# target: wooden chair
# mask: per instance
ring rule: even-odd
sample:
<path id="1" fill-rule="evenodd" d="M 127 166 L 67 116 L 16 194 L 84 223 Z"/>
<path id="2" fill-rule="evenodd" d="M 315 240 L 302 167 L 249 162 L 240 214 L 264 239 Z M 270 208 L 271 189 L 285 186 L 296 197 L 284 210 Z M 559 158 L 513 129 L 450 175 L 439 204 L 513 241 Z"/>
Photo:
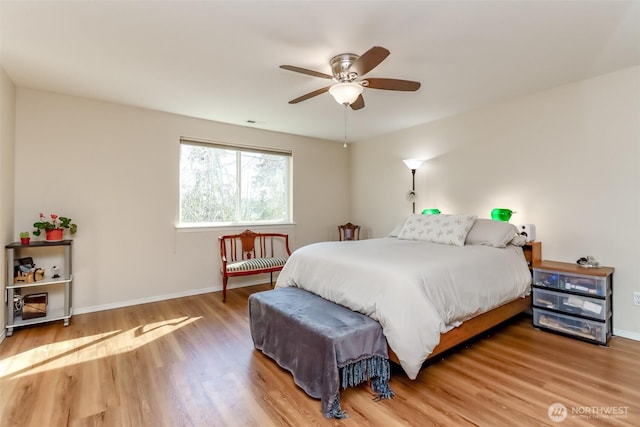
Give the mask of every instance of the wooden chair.
<path id="1" fill-rule="evenodd" d="M 339 240 L 344 241 L 359 240 L 359 235 L 361 226 L 353 224 L 349 222 L 338 226 L 339 234 Z"/>
<path id="2" fill-rule="evenodd" d="M 257 233 L 247 229 L 239 234 L 219 236 L 220 254 L 222 263 L 221 270 L 223 286 L 223 302 L 226 302 L 226 290 L 229 277 L 270 273 L 270 282 L 273 287 L 273 272 L 281 271 L 291 253 L 289 246 L 287 234 L 269 233 Z"/>

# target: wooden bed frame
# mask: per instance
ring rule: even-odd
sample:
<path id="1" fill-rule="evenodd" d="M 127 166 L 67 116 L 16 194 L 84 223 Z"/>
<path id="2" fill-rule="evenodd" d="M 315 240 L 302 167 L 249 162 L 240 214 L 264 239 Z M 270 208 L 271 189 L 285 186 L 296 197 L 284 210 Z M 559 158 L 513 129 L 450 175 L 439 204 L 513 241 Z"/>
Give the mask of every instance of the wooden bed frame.
<path id="1" fill-rule="evenodd" d="M 519 298 L 487 312 L 466 321 L 459 326 L 442 335 L 439 343 L 428 357 L 430 359 L 466 341 L 531 308 L 531 295 L 524 298 Z M 531 269 L 536 264 L 542 260 L 541 255 L 541 242 L 528 242 L 523 247 L 525 258 Z M 389 347 L 389 358 L 399 365 L 399 360 L 396 354 Z"/>

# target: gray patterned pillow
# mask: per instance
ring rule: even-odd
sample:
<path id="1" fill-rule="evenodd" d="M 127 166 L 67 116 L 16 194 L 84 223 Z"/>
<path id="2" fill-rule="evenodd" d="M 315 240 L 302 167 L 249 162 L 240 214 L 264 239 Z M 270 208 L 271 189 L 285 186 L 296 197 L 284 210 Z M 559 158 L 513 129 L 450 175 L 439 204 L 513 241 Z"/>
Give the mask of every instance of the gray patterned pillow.
<path id="1" fill-rule="evenodd" d="M 408 217 L 402 229 L 398 235 L 398 239 L 419 240 L 458 246 L 463 246 L 466 238 L 477 217 L 472 215 L 450 215 L 446 214 L 434 215 L 427 215 L 415 214 Z"/>

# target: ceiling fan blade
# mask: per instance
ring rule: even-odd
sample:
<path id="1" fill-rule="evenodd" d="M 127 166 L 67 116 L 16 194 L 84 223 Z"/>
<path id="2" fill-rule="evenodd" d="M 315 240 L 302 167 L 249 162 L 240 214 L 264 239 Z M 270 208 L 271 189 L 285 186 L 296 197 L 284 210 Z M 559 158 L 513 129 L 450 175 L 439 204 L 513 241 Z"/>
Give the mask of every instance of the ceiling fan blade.
<path id="1" fill-rule="evenodd" d="M 386 48 L 378 46 L 374 46 L 362 55 L 353 63 L 349 69 L 350 72 L 356 72 L 360 76 L 364 75 L 373 69 L 381 63 L 390 53 Z"/>
<path id="2" fill-rule="evenodd" d="M 364 108 L 365 106 L 364 98 L 363 97 L 361 93 L 358 97 L 350 106 L 352 109 L 353 110 L 358 110 Z"/>
<path id="3" fill-rule="evenodd" d="M 367 78 L 368 84 L 367 88 L 380 89 L 384 90 L 405 91 L 415 91 L 419 89 L 422 84 L 419 82 L 404 80 L 384 78 Z"/>
<path id="4" fill-rule="evenodd" d="M 283 69 L 291 71 L 309 75 L 316 77 L 324 78 L 329 79 L 333 79 L 333 76 L 323 73 L 295 66 L 287 65 L 281 65 L 280 68 Z"/>
<path id="5" fill-rule="evenodd" d="M 290 101 L 289 100 L 289 104 L 295 104 L 300 102 L 311 98 L 324 93 L 327 92 L 330 87 L 331 86 L 328 86 L 306 94 L 294 99 Z"/>

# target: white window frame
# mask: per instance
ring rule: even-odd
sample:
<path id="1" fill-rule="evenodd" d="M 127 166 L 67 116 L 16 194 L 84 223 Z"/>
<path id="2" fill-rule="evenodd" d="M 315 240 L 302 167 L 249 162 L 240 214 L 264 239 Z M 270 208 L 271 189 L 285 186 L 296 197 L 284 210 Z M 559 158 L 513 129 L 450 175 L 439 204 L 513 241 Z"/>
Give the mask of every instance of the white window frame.
<path id="1" fill-rule="evenodd" d="M 287 178 L 286 217 L 285 220 L 213 222 L 196 223 L 182 222 L 182 179 L 181 170 L 179 171 L 178 206 L 178 219 L 177 228 L 186 228 L 193 229 L 217 227 L 250 226 L 275 225 L 282 225 L 293 224 L 293 179 L 292 150 L 287 150 L 252 146 L 221 142 L 217 141 L 210 141 L 194 138 L 180 137 L 180 145 L 179 166 L 181 169 L 182 153 L 182 146 L 186 145 L 199 146 L 208 148 L 235 151 L 236 153 L 251 152 L 288 157 L 287 168 Z M 239 189 L 241 182 L 242 173 L 241 164 L 241 156 L 237 155 L 236 160 L 236 184 L 238 187 L 236 202 L 236 219 L 238 216 L 240 208 L 241 193 Z"/>

